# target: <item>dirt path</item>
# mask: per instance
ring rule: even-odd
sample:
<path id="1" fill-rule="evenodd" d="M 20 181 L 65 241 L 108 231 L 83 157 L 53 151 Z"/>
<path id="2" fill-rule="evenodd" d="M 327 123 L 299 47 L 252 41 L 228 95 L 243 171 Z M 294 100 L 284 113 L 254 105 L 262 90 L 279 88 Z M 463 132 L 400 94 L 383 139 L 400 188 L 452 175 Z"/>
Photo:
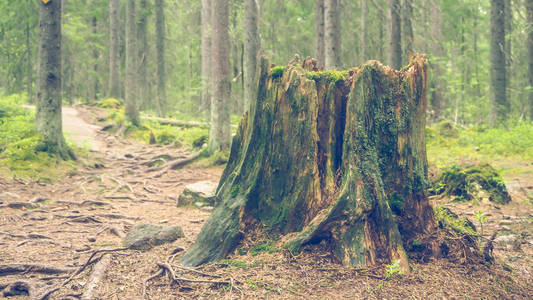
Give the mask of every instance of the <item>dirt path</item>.
<path id="1" fill-rule="evenodd" d="M 144 252 L 130 250 L 113 253 L 111 263 L 102 281 L 95 289 L 99 299 L 335 299 L 351 298 L 391 299 L 404 298 L 427 299 L 472 298 L 505 298 L 528 299 L 533 295 L 533 283 L 531 259 L 533 244 L 529 245 L 531 222 L 527 219 L 528 209 L 520 195 L 515 197 L 511 208 L 494 208 L 488 203 L 485 211 L 491 214 L 486 230 L 486 235 L 503 227 L 520 232 L 521 249 L 512 244 L 496 246 L 497 259 L 507 265 L 479 266 L 463 266 L 441 260 L 425 264 L 413 262 L 413 273 L 384 280 L 385 267 L 364 270 L 339 266 L 327 253 L 315 253 L 311 249 L 295 258 L 279 248 L 246 253 L 236 253 L 227 260 L 192 271 L 178 268 L 172 257 L 191 246 L 210 212 L 196 207 L 176 207 L 176 200 L 186 184 L 202 180 L 218 181 L 223 168 L 201 168 L 192 166 L 163 173 L 147 172 L 152 162 L 160 158 L 167 160 L 189 155 L 183 148 L 152 146 L 126 141 L 99 131 L 103 124 L 90 125 L 94 117 L 67 107 L 64 111 L 64 130 L 71 133 L 73 140 L 89 142 L 94 152 L 85 165 L 65 178 L 51 184 L 0 178 L 0 291 L 7 282 L 23 281 L 40 290 L 47 290 L 61 283 L 68 274 L 36 274 L 35 270 L 11 275 L 2 274 L 2 265 L 17 263 L 22 264 L 41 264 L 71 271 L 84 264 L 95 250 L 120 248 L 122 240 L 120 236 L 137 224 L 180 225 L 186 237 Z M 146 281 L 160 270 L 155 264 L 167 261 L 179 271 L 179 276 L 197 280 L 228 280 L 234 283 L 229 286 L 206 283 L 176 282 L 172 284 L 165 275 Z M 92 268 L 88 268 L 71 282 L 52 295 L 51 299 L 79 299 L 86 287 Z M 472 213 L 477 207 L 449 205 L 455 211 L 472 219 Z M 24 295 L 7 299 L 28 299 Z"/>

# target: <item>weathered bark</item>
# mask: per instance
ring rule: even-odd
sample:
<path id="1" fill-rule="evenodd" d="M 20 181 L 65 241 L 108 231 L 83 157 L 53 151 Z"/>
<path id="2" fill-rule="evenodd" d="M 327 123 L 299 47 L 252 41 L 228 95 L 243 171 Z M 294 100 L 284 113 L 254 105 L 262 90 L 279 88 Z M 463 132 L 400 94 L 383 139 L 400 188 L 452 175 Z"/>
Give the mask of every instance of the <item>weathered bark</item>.
<path id="1" fill-rule="evenodd" d="M 157 63 L 156 69 L 157 75 L 157 89 L 156 108 L 159 116 L 163 118 L 165 114 L 166 102 L 166 84 L 165 61 L 165 38 L 166 34 L 165 27 L 164 4 L 164 0 L 155 0 L 156 28 L 156 41 Z"/>
<path id="2" fill-rule="evenodd" d="M 136 17 L 135 0 L 127 0 L 126 17 L 126 73 L 125 96 L 126 111 L 125 113 L 126 117 L 132 124 L 136 125 L 140 124 L 139 114 L 137 104 L 137 75 L 137 47 L 136 28 L 135 23 Z"/>
<path id="3" fill-rule="evenodd" d="M 88 100 L 91 101 L 97 100 L 99 93 L 99 74 L 98 70 L 99 52 L 97 47 L 94 47 L 92 55 L 93 57 L 93 84 L 92 88 L 91 99 Z M 92 21 L 92 26 L 93 34 L 95 37 L 98 33 L 98 24 L 96 16 L 93 16 Z"/>
<path id="4" fill-rule="evenodd" d="M 339 67 L 340 63 L 340 35 L 339 20 L 338 0 L 324 0 L 324 25 L 325 30 L 324 34 L 325 50 L 325 68 L 330 69 L 334 68 Z"/>
<path id="5" fill-rule="evenodd" d="M 36 114 L 36 127 L 41 136 L 41 140 L 40 150 L 59 155 L 62 159 L 71 159 L 75 156 L 66 144 L 62 130 L 62 93 L 61 86 L 62 82 L 61 73 L 61 41 L 62 37 L 61 32 L 61 0 L 48 2 L 47 4 L 39 2 L 40 7 L 39 20 L 39 88 L 37 97 Z"/>
<path id="6" fill-rule="evenodd" d="M 137 25 L 137 38 L 138 64 L 137 71 L 138 69 L 137 82 L 137 102 L 144 107 L 153 107 L 152 103 L 148 103 L 148 93 L 147 70 L 148 40 L 147 42 L 147 20 L 149 13 L 150 13 L 148 9 L 147 0 L 139 0 L 139 8 L 137 12 L 138 16 Z"/>
<path id="7" fill-rule="evenodd" d="M 258 21 L 258 6 L 256 0 L 244 0 L 244 46 L 243 69 L 244 89 L 244 111 L 248 110 L 250 102 L 253 101 L 255 94 L 254 83 L 256 71 L 259 46 Z"/>
<path id="8" fill-rule="evenodd" d="M 507 99 L 506 90 L 507 85 L 506 80 L 505 43 L 505 23 L 504 0 L 491 0 L 491 28 L 490 51 L 490 55 L 491 69 L 490 73 L 491 83 L 491 120 L 493 125 L 501 124 L 506 119 L 509 108 L 509 104 Z"/>
<path id="9" fill-rule="evenodd" d="M 291 252 L 298 252 L 303 246 L 324 241 L 336 259 L 343 264 L 365 266 L 400 259 L 403 270 L 407 270 L 407 257 L 402 244 L 418 235 L 434 229 L 433 213 L 426 196 L 427 176 L 427 164 L 425 146 L 426 77 L 427 61 L 424 56 L 414 56 L 411 64 L 403 71 L 395 71 L 376 61 L 370 61 L 360 67 L 344 72 L 317 72 L 316 61 L 309 58 L 302 62 L 296 60 L 284 69 L 272 69 L 266 58 L 261 61 L 257 100 L 253 104 L 241 123 L 233 142 L 229 161 L 219 183 L 216 195 L 218 204 L 192 247 L 180 260 L 184 265 L 196 265 L 221 259 L 236 248 L 243 238 L 253 239 L 284 235 L 280 239 Z"/>
<path id="10" fill-rule="evenodd" d="M 401 27 L 401 9 L 400 0 L 388 0 L 390 22 L 389 31 L 389 56 L 388 60 L 391 65 L 394 69 L 400 69 L 402 64 Z"/>
<path id="11" fill-rule="evenodd" d="M 325 48 L 324 37 L 325 33 L 324 8 L 324 0 L 315 0 L 315 56 L 318 61 L 319 67 L 324 67 L 325 61 Z"/>
<path id="12" fill-rule="evenodd" d="M 528 35 L 528 43 L 527 41 L 528 50 L 529 56 L 528 54 L 529 74 L 529 89 L 528 93 L 529 103 L 529 114 L 530 120 L 533 120 L 533 30 L 529 30 Z M 533 24 L 533 0 L 527 0 L 526 2 L 527 20 L 529 24 Z"/>
<path id="13" fill-rule="evenodd" d="M 201 19 L 201 66 L 202 88 L 202 92 L 201 96 L 202 100 L 202 106 L 205 110 L 209 110 L 211 98 L 210 72 L 211 70 L 211 51 L 212 17 L 211 0 L 202 0 Z"/>
<path id="14" fill-rule="evenodd" d="M 403 49 L 403 55 L 402 64 L 407 64 L 409 60 L 409 54 L 413 52 L 414 36 L 412 23 L 413 15 L 413 5 L 412 0 L 403 0 L 402 8 L 401 9 L 402 15 L 402 19 L 401 23 L 402 27 Z"/>
<path id="15" fill-rule="evenodd" d="M 229 13 L 228 0 L 217 0 L 212 3 L 213 21 L 212 50 L 212 55 L 213 63 L 212 67 L 213 85 L 213 96 L 211 100 L 211 128 L 208 148 L 210 153 L 220 150 L 228 149 L 231 143 L 230 120 L 229 111 L 230 89 L 231 88 L 229 75 L 230 71 L 229 60 L 229 45 L 228 22 Z"/>
<path id="16" fill-rule="evenodd" d="M 109 96 L 115 98 L 120 98 L 121 94 L 120 89 L 120 78 L 119 45 L 119 27 L 118 12 L 119 0 L 109 0 L 109 34 L 110 38 L 109 49 L 110 56 L 109 61 Z"/>
<path id="17" fill-rule="evenodd" d="M 505 44 L 506 66 L 506 72 L 507 76 L 506 78 L 507 94 L 507 98 L 510 99 L 512 98 L 511 91 L 512 91 L 511 86 L 511 81 L 512 75 L 511 77 L 512 57 L 512 37 L 511 35 L 513 27 L 512 0 L 505 0 L 504 4 L 505 24 Z"/>

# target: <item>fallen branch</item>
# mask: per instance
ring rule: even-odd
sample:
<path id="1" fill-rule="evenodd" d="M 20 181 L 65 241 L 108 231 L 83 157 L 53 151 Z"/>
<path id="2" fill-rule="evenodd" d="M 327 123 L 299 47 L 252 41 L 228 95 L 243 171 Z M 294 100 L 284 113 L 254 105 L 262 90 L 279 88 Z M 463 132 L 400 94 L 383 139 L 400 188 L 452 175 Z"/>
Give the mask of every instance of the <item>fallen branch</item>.
<path id="1" fill-rule="evenodd" d="M 85 291 L 80 298 L 83 300 L 88 300 L 93 299 L 93 294 L 102 278 L 103 278 L 111 262 L 112 256 L 111 254 L 105 254 L 94 267 L 93 272 L 89 278 L 86 287 Z"/>
<path id="2" fill-rule="evenodd" d="M 99 261 L 102 257 L 102 256 L 98 258 L 93 260 L 93 259 L 97 254 L 102 253 L 119 252 L 117 251 L 131 250 L 127 248 L 118 248 L 116 249 L 105 249 L 97 250 L 92 253 L 87 261 L 64 281 L 60 284 L 55 287 L 32 299 L 33 300 L 46 300 L 49 296 L 63 287 L 73 280 L 75 276 L 79 275 L 82 272 L 90 265 Z"/>
<path id="3" fill-rule="evenodd" d="M 173 119 L 155 117 L 145 116 L 144 115 L 143 119 L 156 122 L 163 125 L 169 125 L 173 126 L 191 128 L 191 127 L 210 128 L 209 123 L 204 122 L 188 121 L 177 120 Z"/>

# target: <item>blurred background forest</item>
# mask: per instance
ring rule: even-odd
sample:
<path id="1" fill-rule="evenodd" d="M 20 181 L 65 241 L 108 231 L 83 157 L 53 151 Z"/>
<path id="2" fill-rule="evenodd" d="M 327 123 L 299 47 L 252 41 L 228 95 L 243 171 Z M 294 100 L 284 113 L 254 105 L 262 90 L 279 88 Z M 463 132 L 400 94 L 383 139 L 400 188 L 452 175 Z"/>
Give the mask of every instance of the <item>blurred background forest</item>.
<path id="1" fill-rule="evenodd" d="M 432 120 L 446 119 L 458 124 L 485 124 L 490 110 L 490 18 L 491 0 L 412 0 L 412 12 L 402 9 L 402 32 L 404 37 L 409 35 L 406 30 L 413 31 L 412 51 L 428 53 L 431 64 L 431 87 L 429 91 L 430 115 Z M 110 29 L 108 0 L 72 0 L 63 2 L 63 50 L 62 57 L 63 79 L 63 97 L 68 103 L 89 102 L 109 96 Z M 202 92 L 201 20 L 202 0 L 169 0 L 164 2 L 166 86 L 170 113 L 177 111 L 208 119 L 208 108 L 200 104 Z M 2 0 L 0 4 L 0 94 L 26 93 L 32 100 L 36 91 L 39 11 L 38 2 L 31 0 Z M 316 2 L 311 0 L 261 0 L 259 23 L 261 52 L 277 64 L 286 64 L 296 52 L 303 57 L 310 56 L 316 57 Z M 338 17 L 340 24 L 340 68 L 355 67 L 370 59 L 391 63 L 388 57 L 390 20 L 387 0 L 367 0 L 355 1 L 339 0 Z M 507 76 L 508 117 L 513 120 L 526 120 L 529 116 L 528 94 L 531 90 L 528 69 L 528 26 L 526 12 L 526 0 L 505 0 L 505 45 Z M 140 0 L 137 4 L 137 34 L 143 63 L 138 73 L 142 78 L 140 84 L 146 86 L 146 93 L 139 103 L 141 110 L 154 110 L 157 80 L 156 15 L 154 1 Z M 231 89 L 231 111 L 239 116 L 243 109 L 243 52 L 244 0 L 229 0 L 229 50 Z M 125 76 L 125 18 L 126 0 L 118 2 L 120 79 L 123 83 Z M 406 65 L 408 60 L 404 56 L 402 64 Z M 125 96 L 122 88 L 119 96 Z"/>

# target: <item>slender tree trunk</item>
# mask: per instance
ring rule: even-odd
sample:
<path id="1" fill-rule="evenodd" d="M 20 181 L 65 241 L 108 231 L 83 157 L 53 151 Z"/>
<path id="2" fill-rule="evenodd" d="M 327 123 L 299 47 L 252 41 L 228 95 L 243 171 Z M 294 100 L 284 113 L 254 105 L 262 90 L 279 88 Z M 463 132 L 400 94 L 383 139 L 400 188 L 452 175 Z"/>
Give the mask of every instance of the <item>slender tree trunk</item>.
<path id="1" fill-rule="evenodd" d="M 212 17 L 211 0 L 202 0 L 201 19 L 201 68 L 202 90 L 201 96 L 202 100 L 202 107 L 207 111 L 209 111 L 211 99 L 211 93 L 212 89 L 211 80 L 211 46 L 212 24 Z"/>
<path id="2" fill-rule="evenodd" d="M 30 35 L 31 33 L 29 24 L 27 21 L 25 30 L 26 38 L 26 52 L 27 64 L 26 69 L 27 75 L 26 73 L 27 81 L 26 88 L 27 96 L 30 102 L 33 102 L 33 87 L 32 89 L 33 83 L 33 74 L 32 51 L 32 47 L 30 39 Z"/>
<path id="3" fill-rule="evenodd" d="M 110 55 L 109 62 L 109 96 L 115 98 L 121 98 L 120 83 L 120 68 L 119 45 L 120 40 L 119 33 L 119 25 L 118 12 L 119 0 L 109 0 L 109 34 L 110 38 L 109 45 L 109 51 Z"/>
<path id="4" fill-rule="evenodd" d="M 225 150 L 229 148 L 231 140 L 229 108 L 230 92 L 230 81 L 229 76 L 230 72 L 229 59 L 229 44 L 228 23 L 229 13 L 228 0 L 216 0 L 212 2 L 213 20 L 212 51 L 213 66 L 212 64 L 213 84 L 213 96 L 211 102 L 211 126 L 209 144 L 209 152 L 213 153 L 218 150 Z"/>
<path id="5" fill-rule="evenodd" d="M 46 151 L 50 153 L 57 154 L 64 159 L 70 159 L 75 157 L 66 144 L 62 130 L 62 121 L 61 60 L 61 44 L 62 46 L 61 23 L 62 8 L 61 0 L 55 0 L 47 3 L 39 2 L 40 7 L 39 20 L 39 82 L 38 99 L 36 107 L 36 127 L 41 136 L 42 141 L 39 150 Z"/>
<path id="6" fill-rule="evenodd" d="M 402 10 L 401 8 L 402 16 L 401 24 L 402 26 L 403 50 L 403 55 L 402 64 L 407 64 L 408 62 L 410 53 L 414 53 L 413 47 L 414 41 L 414 36 L 412 23 L 413 15 L 413 5 L 412 0 L 403 0 Z"/>
<path id="7" fill-rule="evenodd" d="M 97 47 L 94 47 L 92 55 L 93 57 L 93 72 L 94 70 L 93 79 L 92 99 L 89 99 L 89 101 L 95 100 L 98 98 L 99 92 L 99 76 L 98 67 L 99 53 Z M 93 35 L 96 36 L 98 32 L 98 24 L 96 16 L 95 15 L 92 19 L 92 23 Z"/>
<path id="8" fill-rule="evenodd" d="M 361 49 L 361 63 L 362 63 L 369 59 L 369 47 L 370 41 L 369 37 L 368 26 L 371 24 L 368 24 L 368 1 L 370 0 L 361 0 L 361 32 L 362 32 L 360 45 Z"/>
<path id="9" fill-rule="evenodd" d="M 258 8 L 256 0 L 244 0 L 244 67 L 243 73 L 244 83 L 244 111 L 248 110 L 250 102 L 253 101 L 255 94 L 255 90 L 254 86 L 257 63 L 259 45 L 258 24 Z"/>
<path id="10" fill-rule="evenodd" d="M 512 36 L 511 36 L 513 28 L 512 0 L 505 0 L 505 33 L 506 37 L 505 38 L 505 44 L 506 66 L 506 78 L 507 98 L 511 99 L 512 95 L 511 94 L 511 88 L 512 88 L 511 84 L 512 74 L 511 70 L 512 64 Z"/>
<path id="11" fill-rule="evenodd" d="M 324 9 L 325 39 L 324 37 L 325 45 L 325 67 L 328 69 L 339 67 L 340 61 L 340 31 L 338 17 L 339 19 L 338 0 L 324 0 Z"/>
<path id="12" fill-rule="evenodd" d="M 437 120 L 442 119 L 443 101 L 442 69 L 439 60 L 443 57 L 441 41 L 442 40 L 441 29 L 441 23 L 440 0 L 434 0 L 432 3 L 431 13 L 432 25 L 431 32 L 432 30 L 432 43 L 431 41 L 432 57 L 431 66 L 434 71 L 432 74 L 432 85 L 433 85 L 431 101 L 431 105 L 433 112 L 432 119 Z"/>
<path id="13" fill-rule="evenodd" d="M 138 59 L 138 73 L 137 78 L 138 82 L 137 87 L 137 102 L 139 106 L 146 107 L 153 107 L 152 103 L 149 103 L 148 98 L 147 66 L 148 45 L 147 38 L 147 20 L 149 13 L 148 9 L 147 0 L 140 0 L 138 3 L 140 4 L 137 13 L 138 17 L 137 24 L 137 37 Z"/>
<path id="14" fill-rule="evenodd" d="M 157 70 L 157 89 L 156 108 L 160 117 L 164 117 L 165 113 L 166 105 L 166 85 L 165 62 L 165 38 L 166 34 L 165 25 L 164 4 L 164 0 L 155 0 L 156 29 L 156 34 Z"/>
<path id="15" fill-rule="evenodd" d="M 389 34 L 390 32 L 389 41 L 390 44 L 389 49 L 389 61 L 394 69 L 400 69 L 402 65 L 402 54 L 401 21 L 401 5 L 400 0 L 388 0 L 389 6 L 390 23 Z"/>
<path id="16" fill-rule="evenodd" d="M 491 120 L 493 125 L 501 124 L 505 121 L 509 110 L 509 105 L 506 93 L 506 76 L 505 47 L 505 17 L 504 0 L 491 0 L 491 37 L 490 41 L 491 83 Z"/>
<path id="17" fill-rule="evenodd" d="M 529 56 L 529 87 L 528 91 L 529 99 L 529 120 L 533 121 L 533 31 L 531 27 L 527 35 L 527 45 Z M 533 24 L 533 0 L 526 0 L 527 21 L 530 25 Z"/>
<path id="18" fill-rule="evenodd" d="M 139 114 L 137 104 L 137 65 L 138 67 L 137 61 L 138 55 L 136 29 L 136 10 L 135 6 L 136 0 L 127 0 L 126 13 L 126 80 L 125 89 L 126 117 L 130 122 L 136 126 L 140 124 Z"/>
<path id="19" fill-rule="evenodd" d="M 325 63 L 325 37 L 324 39 L 325 31 L 324 6 L 324 0 L 315 0 L 315 57 L 317 58 L 319 67 L 323 68 Z"/>
<path id="20" fill-rule="evenodd" d="M 382 1 L 378 2 L 380 3 L 375 3 L 375 6 L 378 11 L 377 13 L 378 17 L 378 39 L 379 37 L 378 50 L 379 60 L 383 62 L 384 61 L 386 60 L 385 53 L 386 44 L 385 46 L 386 41 L 385 34 L 385 29 L 384 29 L 387 23 L 387 20 L 385 12 L 385 6 L 381 5 Z"/>

